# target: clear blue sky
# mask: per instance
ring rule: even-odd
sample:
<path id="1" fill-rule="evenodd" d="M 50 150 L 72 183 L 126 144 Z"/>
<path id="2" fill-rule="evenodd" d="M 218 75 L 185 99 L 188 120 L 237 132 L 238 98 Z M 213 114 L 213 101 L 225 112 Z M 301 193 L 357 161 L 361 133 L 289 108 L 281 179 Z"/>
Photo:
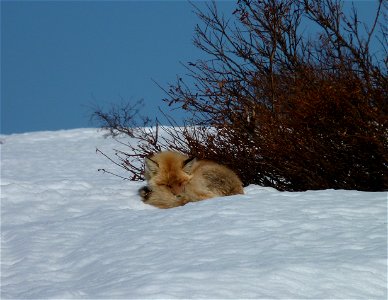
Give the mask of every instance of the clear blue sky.
<path id="1" fill-rule="evenodd" d="M 90 107 L 94 105 L 109 106 L 110 103 L 121 103 L 121 99 L 134 101 L 143 98 L 150 116 L 156 116 L 164 94 L 152 79 L 164 86 L 175 81 L 177 74 L 186 74 L 180 62 L 194 61 L 203 55 L 192 44 L 194 28 L 198 21 L 191 5 L 186 1 L 1 1 L 1 133 L 7 134 L 43 130 L 52 130 L 90 127 Z M 370 20 L 376 6 L 376 1 L 357 1 L 356 5 L 366 20 Z M 234 11 L 235 1 L 217 1 L 222 10 L 229 14 Z"/>

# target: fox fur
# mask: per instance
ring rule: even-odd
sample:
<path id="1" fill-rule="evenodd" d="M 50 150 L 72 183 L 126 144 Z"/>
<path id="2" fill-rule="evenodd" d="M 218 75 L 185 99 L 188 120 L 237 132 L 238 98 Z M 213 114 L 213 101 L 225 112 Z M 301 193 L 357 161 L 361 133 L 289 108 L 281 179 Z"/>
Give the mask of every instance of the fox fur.
<path id="1" fill-rule="evenodd" d="M 243 184 L 236 174 L 228 168 L 213 161 L 205 160 L 198 160 L 173 151 L 164 151 L 145 159 L 145 175 L 148 185 L 140 189 L 139 193 L 143 201 L 148 204 L 161 208 L 171 208 L 187 204 L 189 202 L 195 202 L 215 197 L 239 194 L 243 194 Z"/>

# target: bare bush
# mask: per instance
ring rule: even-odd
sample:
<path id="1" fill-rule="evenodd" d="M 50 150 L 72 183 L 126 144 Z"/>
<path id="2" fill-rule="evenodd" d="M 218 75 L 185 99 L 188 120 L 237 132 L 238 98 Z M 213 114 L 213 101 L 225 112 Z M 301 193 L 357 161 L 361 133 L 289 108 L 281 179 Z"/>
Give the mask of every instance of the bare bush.
<path id="1" fill-rule="evenodd" d="M 128 159 L 134 156 L 140 158 L 166 147 L 187 154 L 215 160 L 228 166 L 238 173 L 245 184 L 253 183 L 291 191 L 328 188 L 368 190 L 388 190 L 388 131 L 387 26 L 386 2 L 379 1 L 375 22 L 369 28 L 359 20 L 355 8 L 348 16 L 342 11 L 342 2 L 329 0 L 311 1 L 287 1 L 267 0 L 261 1 L 239 0 L 231 18 L 227 19 L 219 13 L 215 4 L 208 5 L 206 12 L 196 9 L 203 26 L 196 26 L 195 45 L 207 54 L 208 59 L 188 63 L 189 78 L 179 80 L 165 89 L 168 104 L 190 112 L 192 117 L 188 122 L 188 126 L 179 127 L 170 119 L 172 127 L 164 128 L 169 131 L 169 139 L 160 140 L 158 131 L 144 128 L 131 129 L 129 134 L 117 118 L 107 127 L 127 134 L 141 142 L 138 148 L 122 154 L 121 165 L 127 168 L 140 179 L 141 170 L 132 168 Z M 378 37 L 382 49 L 376 52 L 371 52 L 371 41 Z M 304 32 L 307 26 L 313 26 L 314 32 L 308 34 Z"/>

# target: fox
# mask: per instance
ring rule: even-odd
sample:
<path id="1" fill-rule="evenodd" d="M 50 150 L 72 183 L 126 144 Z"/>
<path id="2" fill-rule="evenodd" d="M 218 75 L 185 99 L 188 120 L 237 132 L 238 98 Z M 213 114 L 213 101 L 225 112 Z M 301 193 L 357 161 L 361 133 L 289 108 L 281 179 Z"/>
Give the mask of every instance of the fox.
<path id="1" fill-rule="evenodd" d="M 153 155 L 149 158 L 145 158 L 145 177 L 148 185 L 139 189 L 139 194 L 143 202 L 161 208 L 171 208 L 185 205 L 190 202 L 195 202 L 216 197 L 240 194 L 244 194 L 243 183 L 235 173 L 227 167 L 210 160 L 199 160 L 195 157 L 190 157 L 174 151 L 163 151 Z"/>

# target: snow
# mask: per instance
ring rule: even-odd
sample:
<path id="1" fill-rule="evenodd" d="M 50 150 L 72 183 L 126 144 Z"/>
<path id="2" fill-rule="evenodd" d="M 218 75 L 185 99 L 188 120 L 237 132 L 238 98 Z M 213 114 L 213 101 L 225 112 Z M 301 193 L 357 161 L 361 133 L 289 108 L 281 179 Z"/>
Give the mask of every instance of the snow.
<path id="1" fill-rule="evenodd" d="M 387 299 L 387 192 L 370 193 L 354 191 L 328 190 L 293 193 L 252 185 L 245 188 L 246 194 L 203 201 L 172 209 L 162 210 L 143 204 L 136 192 L 144 183 L 124 181 L 96 170 L 100 168 L 110 169 L 112 164 L 94 151 L 97 147 L 108 153 L 119 144 L 96 129 L 78 129 L 64 131 L 31 133 L 0 136 L 1 148 L 1 299 L 36 299 L 40 298 L 79 299 L 215 298 L 220 299 L 262 298 L 325 299 Z"/>

